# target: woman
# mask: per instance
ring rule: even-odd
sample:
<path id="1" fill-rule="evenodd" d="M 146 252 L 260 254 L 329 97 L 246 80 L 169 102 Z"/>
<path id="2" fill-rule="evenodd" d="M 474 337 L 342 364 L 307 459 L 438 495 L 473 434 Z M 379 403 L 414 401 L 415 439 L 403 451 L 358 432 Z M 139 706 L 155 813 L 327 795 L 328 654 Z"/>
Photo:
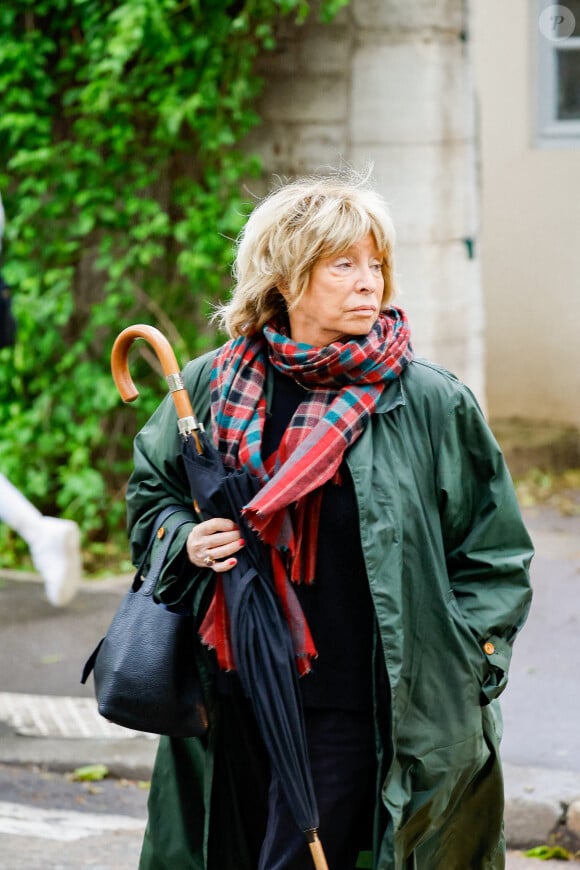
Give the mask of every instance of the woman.
<path id="1" fill-rule="evenodd" d="M 279 590 L 301 605 L 295 636 L 300 638 L 301 689 L 314 784 L 321 817 L 320 834 L 331 870 L 353 870 L 360 850 L 372 850 L 374 869 L 466 870 L 504 867 L 502 778 L 498 753 L 500 722 L 496 699 L 505 686 L 512 643 L 527 614 L 531 596 L 527 571 L 532 551 L 502 456 L 470 391 L 449 373 L 426 361 L 413 359 L 405 314 L 394 306 L 393 227 L 383 200 L 360 178 L 339 175 L 298 181 L 276 190 L 253 211 L 240 238 L 235 266 L 236 288 L 218 318 L 233 338 L 217 351 L 188 364 L 183 374 L 196 410 L 229 464 L 251 469 L 265 485 L 244 512 L 270 547 Z M 217 673 L 212 653 L 204 647 L 203 666 L 212 726 L 207 740 L 161 740 L 153 777 L 141 870 L 208 868 L 219 870 L 300 870 L 311 866 L 302 834 L 296 831 L 280 784 L 273 775 L 234 675 Z M 224 517 L 198 523 L 193 521 L 176 545 L 156 592 L 165 603 L 189 602 L 198 616 L 202 638 L 213 637 L 215 579 L 232 567 L 243 544 L 237 525 Z M 166 400 L 135 440 L 135 468 L 128 490 L 129 519 L 135 560 L 144 547 L 155 515 L 166 504 L 188 500 L 170 400 Z"/>

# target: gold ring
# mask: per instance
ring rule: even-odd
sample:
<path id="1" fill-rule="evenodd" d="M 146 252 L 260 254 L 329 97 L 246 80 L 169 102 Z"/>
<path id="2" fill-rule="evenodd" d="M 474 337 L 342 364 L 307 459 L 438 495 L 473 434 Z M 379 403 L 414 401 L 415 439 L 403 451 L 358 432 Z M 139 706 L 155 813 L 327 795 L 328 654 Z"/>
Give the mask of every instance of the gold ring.
<path id="1" fill-rule="evenodd" d="M 206 555 L 203 559 L 204 564 L 209 567 L 211 567 L 215 564 L 215 560 L 208 554 L 206 554 Z"/>

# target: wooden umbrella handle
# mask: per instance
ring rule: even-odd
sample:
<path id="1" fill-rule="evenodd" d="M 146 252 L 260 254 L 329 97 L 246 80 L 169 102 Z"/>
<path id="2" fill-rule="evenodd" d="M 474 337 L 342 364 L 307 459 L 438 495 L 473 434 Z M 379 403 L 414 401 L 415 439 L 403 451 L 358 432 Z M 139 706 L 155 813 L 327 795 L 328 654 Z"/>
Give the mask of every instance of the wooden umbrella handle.
<path id="1" fill-rule="evenodd" d="M 143 339 L 151 345 L 160 362 L 175 404 L 179 420 L 193 421 L 192 428 L 197 430 L 198 426 L 187 391 L 184 386 L 179 366 L 172 348 L 166 337 L 155 327 L 144 324 L 135 324 L 124 329 L 118 336 L 113 345 L 111 356 L 111 367 L 113 378 L 123 401 L 128 402 L 136 401 L 139 393 L 129 373 L 128 358 L 130 348 L 134 341 L 139 338 Z M 198 440 L 196 435 L 196 443 L 199 447 Z"/>
<path id="2" fill-rule="evenodd" d="M 329 870 L 322 844 L 318 836 L 317 832 L 311 832 L 311 836 L 308 843 L 315 870 Z"/>

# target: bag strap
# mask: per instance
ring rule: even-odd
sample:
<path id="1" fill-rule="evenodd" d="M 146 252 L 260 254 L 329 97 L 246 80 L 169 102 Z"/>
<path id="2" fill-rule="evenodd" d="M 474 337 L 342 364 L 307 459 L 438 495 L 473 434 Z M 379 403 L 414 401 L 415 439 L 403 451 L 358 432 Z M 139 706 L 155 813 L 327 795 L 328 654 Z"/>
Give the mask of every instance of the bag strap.
<path id="1" fill-rule="evenodd" d="M 193 513 L 170 527 L 165 527 L 167 520 L 173 515 L 180 512 L 188 512 L 188 508 L 182 505 L 170 505 L 161 511 L 156 518 L 149 542 L 137 569 L 133 583 L 133 588 L 136 592 L 144 583 L 141 594 L 152 595 L 171 546 L 179 529 L 184 525 L 191 522 Z M 145 578 L 141 575 L 147 563 L 154 545 L 159 539 L 162 543 L 155 553 Z"/>
<path id="2" fill-rule="evenodd" d="M 171 545 L 178 530 L 184 525 L 190 522 L 193 515 L 189 513 L 188 508 L 183 505 L 171 505 L 162 510 L 156 518 L 151 536 L 146 550 L 137 569 L 132 586 L 133 593 L 138 592 L 144 595 L 151 596 Z M 85 684 L 91 672 L 94 668 L 98 654 L 105 638 L 103 637 L 83 667 L 80 683 Z M 159 537 L 159 531 L 173 514 L 184 511 L 189 514 L 182 520 L 164 531 L 163 535 Z M 142 578 L 142 573 L 154 544 L 158 539 L 164 542 L 157 552 L 146 577 Z"/>

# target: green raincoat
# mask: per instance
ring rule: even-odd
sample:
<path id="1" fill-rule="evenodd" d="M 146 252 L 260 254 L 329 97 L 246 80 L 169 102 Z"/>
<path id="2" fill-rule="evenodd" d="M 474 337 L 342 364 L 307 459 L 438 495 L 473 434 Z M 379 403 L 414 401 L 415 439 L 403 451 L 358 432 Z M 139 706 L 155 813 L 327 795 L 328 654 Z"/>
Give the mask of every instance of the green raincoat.
<path id="1" fill-rule="evenodd" d="M 506 864 L 503 831 L 503 784 L 498 749 L 502 725 L 497 699 L 505 687 L 514 638 L 525 621 L 531 600 L 528 567 L 533 552 L 502 455 L 471 392 L 452 375 L 427 361 L 415 360 L 385 391 L 365 431 L 345 455 L 356 491 L 362 548 L 377 619 L 375 654 L 384 656 L 391 705 L 388 721 L 377 713 L 377 753 L 379 768 L 373 854 L 374 870 L 499 870 Z M 262 748 L 244 716 L 214 693 L 204 648 L 199 655 L 212 725 L 206 740 L 160 738 L 149 803 L 149 819 L 139 868 L 149 870 L 256 870 L 258 845 L 244 836 L 244 807 L 262 801 L 268 774 Z M 154 516 L 166 504 L 191 502 L 181 462 L 174 407 L 169 396 L 135 439 L 135 468 L 128 489 L 129 526 L 135 562 L 146 543 Z M 158 597 L 168 602 L 188 599 L 196 611 L 204 605 L 211 573 L 188 564 L 184 552 L 185 526 L 158 586 Z M 213 354 L 208 354 L 185 367 L 184 378 L 198 416 L 209 429 L 209 376 Z"/>

